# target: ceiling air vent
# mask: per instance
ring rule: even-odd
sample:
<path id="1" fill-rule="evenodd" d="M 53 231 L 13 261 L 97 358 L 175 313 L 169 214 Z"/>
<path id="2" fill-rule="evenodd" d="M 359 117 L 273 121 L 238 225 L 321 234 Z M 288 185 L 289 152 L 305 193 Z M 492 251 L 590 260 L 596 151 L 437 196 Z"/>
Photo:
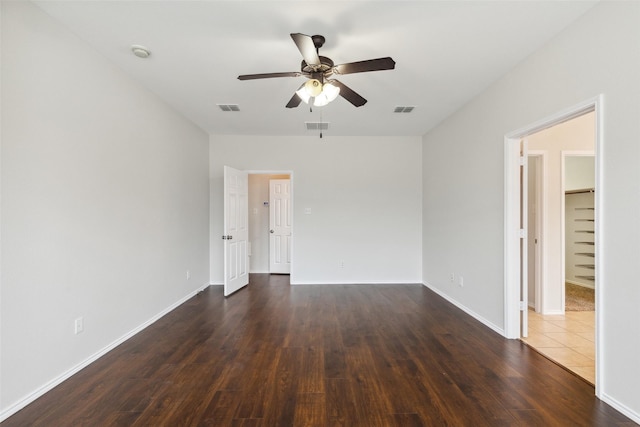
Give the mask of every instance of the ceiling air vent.
<path id="1" fill-rule="evenodd" d="M 329 126 L 329 122 L 305 122 L 306 128 L 308 130 L 328 130 Z"/>
<path id="2" fill-rule="evenodd" d="M 398 106 L 394 108 L 394 113 L 408 113 L 412 112 L 415 107 L 416 106 Z"/>
<path id="3" fill-rule="evenodd" d="M 232 111 L 235 112 L 240 111 L 239 106 L 236 104 L 217 104 L 222 111 L 228 112 Z"/>

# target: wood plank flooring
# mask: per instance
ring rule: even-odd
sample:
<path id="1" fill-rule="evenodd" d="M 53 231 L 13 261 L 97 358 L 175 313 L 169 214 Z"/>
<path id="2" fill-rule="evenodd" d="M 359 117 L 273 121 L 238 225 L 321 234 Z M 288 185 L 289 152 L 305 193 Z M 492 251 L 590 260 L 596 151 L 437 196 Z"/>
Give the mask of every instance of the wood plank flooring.
<path id="1" fill-rule="evenodd" d="M 249 287 L 225 299 L 220 286 L 207 289 L 2 423 L 7 426 L 445 426 L 630 426 L 636 424 L 594 397 L 594 387 L 515 340 L 504 339 L 421 285 L 366 285 L 288 286 L 288 276 L 252 275 Z"/>

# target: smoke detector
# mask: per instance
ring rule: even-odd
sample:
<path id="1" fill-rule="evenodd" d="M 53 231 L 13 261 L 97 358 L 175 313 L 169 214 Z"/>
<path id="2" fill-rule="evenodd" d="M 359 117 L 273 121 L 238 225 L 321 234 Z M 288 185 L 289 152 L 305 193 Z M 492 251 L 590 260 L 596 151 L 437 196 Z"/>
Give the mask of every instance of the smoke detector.
<path id="1" fill-rule="evenodd" d="M 143 59 L 148 58 L 151 54 L 151 53 L 146 47 L 139 45 L 133 45 L 132 44 L 131 49 L 134 55 L 138 57 Z"/>

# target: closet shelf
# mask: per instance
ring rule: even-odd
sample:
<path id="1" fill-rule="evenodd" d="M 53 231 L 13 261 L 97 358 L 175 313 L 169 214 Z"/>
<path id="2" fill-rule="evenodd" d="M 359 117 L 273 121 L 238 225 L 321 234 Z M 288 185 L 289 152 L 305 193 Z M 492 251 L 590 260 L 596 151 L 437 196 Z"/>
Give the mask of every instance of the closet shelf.
<path id="1" fill-rule="evenodd" d="M 579 233 L 584 233 L 593 234 L 595 233 L 594 230 L 577 230 L 574 232 Z"/>
<path id="2" fill-rule="evenodd" d="M 592 247 L 595 243 L 594 242 L 578 241 L 574 243 L 576 244 L 587 245 L 592 245 Z"/>
<path id="3" fill-rule="evenodd" d="M 577 264 L 574 266 L 590 269 L 595 269 L 595 265 L 593 264 Z"/>
<path id="4" fill-rule="evenodd" d="M 592 219 L 575 219 L 576 222 L 593 222 L 596 220 Z"/>
<path id="5" fill-rule="evenodd" d="M 589 210 L 593 211 L 596 209 L 593 207 L 576 207 L 575 210 Z"/>
<path id="6" fill-rule="evenodd" d="M 575 255 L 586 256 L 591 257 L 595 257 L 595 254 L 593 253 L 589 253 L 581 252 L 579 253 L 575 253 Z"/>
<path id="7" fill-rule="evenodd" d="M 575 277 L 593 281 L 595 280 L 595 276 L 591 275 L 576 275 Z"/>

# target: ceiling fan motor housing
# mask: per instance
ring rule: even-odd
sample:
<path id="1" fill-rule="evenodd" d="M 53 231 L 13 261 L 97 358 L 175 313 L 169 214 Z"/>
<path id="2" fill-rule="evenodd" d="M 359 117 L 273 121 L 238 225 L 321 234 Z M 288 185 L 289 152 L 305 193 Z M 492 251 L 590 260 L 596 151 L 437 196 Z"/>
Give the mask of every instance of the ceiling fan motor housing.
<path id="1" fill-rule="evenodd" d="M 301 71 L 304 73 L 321 73 L 326 76 L 330 73 L 334 66 L 334 62 L 330 58 L 322 56 L 319 56 L 320 62 L 320 66 L 313 66 L 309 65 L 303 60 L 301 64 Z"/>

